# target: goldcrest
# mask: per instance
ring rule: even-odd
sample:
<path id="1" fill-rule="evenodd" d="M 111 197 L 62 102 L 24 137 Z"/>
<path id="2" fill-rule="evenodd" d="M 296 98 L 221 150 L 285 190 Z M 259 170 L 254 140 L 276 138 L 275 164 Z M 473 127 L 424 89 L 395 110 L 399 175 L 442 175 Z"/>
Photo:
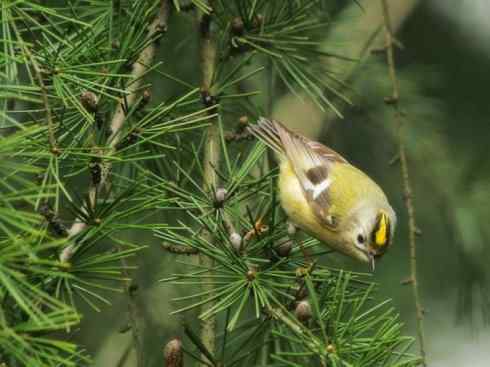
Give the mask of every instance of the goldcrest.
<path id="1" fill-rule="evenodd" d="M 375 260 L 384 254 L 392 242 L 396 224 L 396 215 L 382 189 L 368 176 L 330 148 L 291 131 L 278 122 L 260 118 L 257 124 L 248 126 L 249 132 L 273 149 L 278 156 L 280 171 L 278 181 L 280 202 L 290 221 L 307 233 L 323 242 L 332 248 L 355 259 L 369 263 L 374 270 Z"/>

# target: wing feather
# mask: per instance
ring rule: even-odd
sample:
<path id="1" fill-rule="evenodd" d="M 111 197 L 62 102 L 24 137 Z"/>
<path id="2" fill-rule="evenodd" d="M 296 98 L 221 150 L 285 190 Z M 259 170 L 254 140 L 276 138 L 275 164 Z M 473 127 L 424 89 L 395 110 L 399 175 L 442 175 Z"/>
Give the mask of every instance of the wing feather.
<path id="1" fill-rule="evenodd" d="M 299 180 L 305 195 L 317 217 L 332 228 L 336 226 L 336 220 L 327 212 L 330 206 L 328 193 L 328 189 L 332 182 L 332 178 L 329 172 L 333 163 L 349 163 L 343 157 L 331 149 L 321 144 L 289 130 L 277 121 L 260 118 L 257 125 L 249 127 L 249 131 L 264 142 L 278 153 L 287 157 L 295 172 Z"/>

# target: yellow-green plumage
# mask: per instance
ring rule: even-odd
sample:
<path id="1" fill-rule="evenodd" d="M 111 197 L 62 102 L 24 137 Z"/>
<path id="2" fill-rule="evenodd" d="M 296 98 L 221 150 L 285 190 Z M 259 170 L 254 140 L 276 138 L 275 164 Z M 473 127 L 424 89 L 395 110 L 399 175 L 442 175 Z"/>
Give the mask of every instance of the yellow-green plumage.
<path id="1" fill-rule="evenodd" d="M 311 235 L 328 244 L 339 251 L 362 261 L 367 261 L 366 256 L 356 251 L 350 247 L 344 245 L 344 239 L 341 234 L 342 228 L 334 231 L 324 226 L 320 225 L 311 207 L 305 197 L 299 181 L 290 163 L 287 159 L 283 159 L 280 164 L 279 189 L 280 198 L 283 208 L 290 219 L 299 227 Z M 352 165 L 343 163 L 336 163 L 330 173 L 332 182 L 329 188 L 329 196 L 331 199 L 332 205 L 329 210 L 329 214 L 337 217 L 341 217 L 350 213 L 361 202 L 363 198 L 370 197 L 374 194 L 385 199 L 385 195 L 377 185 L 371 185 L 372 180 L 364 173 Z M 366 184 L 368 180 L 370 184 Z"/>
<path id="2" fill-rule="evenodd" d="M 327 147 L 292 132 L 276 121 L 260 119 L 258 124 L 250 127 L 249 131 L 270 146 L 277 154 L 280 162 L 279 187 L 279 195 L 282 206 L 290 220 L 303 230 L 336 250 L 361 261 L 374 263 L 374 257 L 381 257 L 392 240 L 396 216 L 381 188 L 363 172 L 352 165 L 340 155 Z"/>

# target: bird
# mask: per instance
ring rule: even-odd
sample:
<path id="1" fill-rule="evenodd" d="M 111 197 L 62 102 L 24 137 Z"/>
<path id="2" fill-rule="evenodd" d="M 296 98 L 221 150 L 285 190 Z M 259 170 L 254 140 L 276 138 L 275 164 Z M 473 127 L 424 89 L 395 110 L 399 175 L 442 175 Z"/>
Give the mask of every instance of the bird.
<path id="1" fill-rule="evenodd" d="M 247 128 L 249 133 L 264 143 L 276 153 L 279 167 L 278 184 L 280 203 L 288 218 L 295 226 L 324 243 L 331 248 L 354 259 L 370 264 L 370 268 L 374 271 L 376 260 L 383 256 L 392 244 L 397 220 L 396 214 L 381 187 L 365 173 L 351 164 L 340 154 L 320 143 L 309 139 L 288 129 L 280 122 L 261 117 L 256 124 L 250 124 Z"/>

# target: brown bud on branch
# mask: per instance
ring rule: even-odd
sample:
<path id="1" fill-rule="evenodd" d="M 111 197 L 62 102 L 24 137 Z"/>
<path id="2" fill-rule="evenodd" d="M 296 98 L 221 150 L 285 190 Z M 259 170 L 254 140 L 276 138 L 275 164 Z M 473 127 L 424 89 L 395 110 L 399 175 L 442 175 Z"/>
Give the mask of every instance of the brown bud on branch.
<path id="1" fill-rule="evenodd" d="M 295 310 L 295 315 L 298 320 L 304 323 L 308 321 L 312 316 L 312 310 L 309 301 L 305 300 L 299 302 L 296 307 Z"/>
<path id="2" fill-rule="evenodd" d="M 89 112 L 93 113 L 97 111 L 98 102 L 98 98 L 97 97 L 93 92 L 89 91 L 86 91 L 82 93 L 80 97 L 80 101 L 84 108 Z"/>
<path id="3" fill-rule="evenodd" d="M 178 338 L 174 338 L 168 342 L 164 348 L 164 352 L 165 364 L 166 367 L 183 367 L 183 354 L 182 341 Z"/>

